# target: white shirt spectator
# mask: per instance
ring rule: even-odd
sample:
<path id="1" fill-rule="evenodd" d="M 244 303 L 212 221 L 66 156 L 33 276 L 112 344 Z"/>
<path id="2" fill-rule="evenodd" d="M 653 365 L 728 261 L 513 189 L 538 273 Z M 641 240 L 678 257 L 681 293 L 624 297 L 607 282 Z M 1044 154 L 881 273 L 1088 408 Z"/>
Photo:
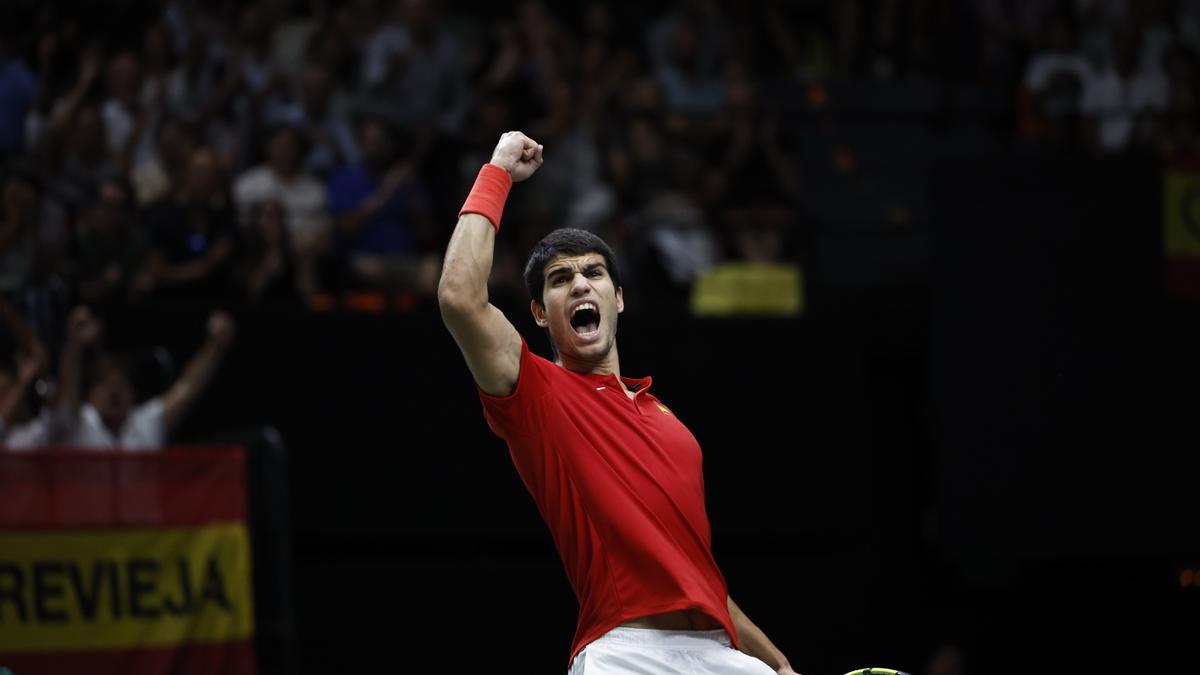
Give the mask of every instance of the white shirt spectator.
<path id="1" fill-rule="evenodd" d="M 7 428 L 0 419 L 0 445 L 10 450 L 26 450 L 50 446 L 87 447 L 118 447 L 110 443 L 88 442 L 88 438 L 100 438 L 98 433 L 86 433 L 83 427 L 89 423 L 83 421 L 87 413 L 81 409 L 79 418 L 74 418 L 66 408 L 53 409 L 44 406 L 39 415 L 28 422 Z M 82 408 L 90 410 L 94 423 L 106 432 L 94 408 L 88 404 Z M 157 406 L 158 428 L 162 428 L 162 406 L 160 402 Z M 126 429 L 134 426 L 135 411 L 126 424 Z M 144 418 L 136 424 L 144 429 L 147 425 Z M 156 444 L 162 446 L 161 440 Z"/>
<path id="2" fill-rule="evenodd" d="M 240 220 L 244 224 L 248 222 L 251 210 L 255 204 L 270 200 L 279 201 L 284 207 L 286 224 L 293 241 L 309 238 L 325 229 L 328 224 L 328 199 L 325 186 L 311 176 L 298 174 L 288 181 L 283 180 L 267 166 L 261 165 L 245 172 L 237 180 L 234 187 L 234 199 L 238 208 Z"/>
<path id="3" fill-rule="evenodd" d="M 162 398 L 153 398 L 135 408 L 115 435 L 103 422 L 97 410 L 90 403 L 81 405 L 78 417 L 64 429 L 63 439 L 55 439 L 56 444 L 74 447 L 117 449 L 136 451 L 154 451 L 162 448 L 166 439 Z"/>
<path id="4" fill-rule="evenodd" d="M 1160 70 L 1142 70 L 1129 79 L 1123 79 L 1115 69 L 1109 68 L 1096 74 L 1087 81 L 1081 105 L 1083 113 L 1097 119 L 1099 145 L 1105 150 L 1116 151 L 1123 149 L 1128 143 L 1133 134 L 1136 117 L 1139 113 L 1165 110 L 1169 102 L 1169 82 Z"/>
<path id="5" fill-rule="evenodd" d="M 25 450 L 48 445 L 51 441 L 50 437 L 51 419 L 49 412 L 43 408 L 42 413 L 37 417 L 27 422 L 11 427 L 7 427 L 2 419 L 0 422 L 0 446 L 13 450 Z"/>

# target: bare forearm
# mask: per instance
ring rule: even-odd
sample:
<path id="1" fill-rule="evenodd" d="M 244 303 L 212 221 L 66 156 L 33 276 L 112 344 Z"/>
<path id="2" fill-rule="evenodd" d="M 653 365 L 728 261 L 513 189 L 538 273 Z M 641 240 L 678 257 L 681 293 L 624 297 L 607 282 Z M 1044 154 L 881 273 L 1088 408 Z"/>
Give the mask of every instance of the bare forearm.
<path id="1" fill-rule="evenodd" d="M 183 373 L 167 392 L 164 398 L 164 426 L 169 434 L 173 430 L 210 382 L 226 350 L 226 344 L 210 337 L 188 363 Z"/>
<path id="2" fill-rule="evenodd" d="M 784 655 L 767 637 L 740 609 L 730 596 L 727 601 L 729 610 L 738 634 L 740 650 L 749 655 L 761 660 L 777 672 L 785 669 L 790 670 L 791 666 Z"/>
<path id="3" fill-rule="evenodd" d="M 481 309 L 487 305 L 488 299 L 487 281 L 491 273 L 496 232 L 494 227 L 488 219 L 481 215 L 467 212 L 460 217 L 447 249 L 438 290 L 440 300 L 444 306 L 448 304 Z"/>

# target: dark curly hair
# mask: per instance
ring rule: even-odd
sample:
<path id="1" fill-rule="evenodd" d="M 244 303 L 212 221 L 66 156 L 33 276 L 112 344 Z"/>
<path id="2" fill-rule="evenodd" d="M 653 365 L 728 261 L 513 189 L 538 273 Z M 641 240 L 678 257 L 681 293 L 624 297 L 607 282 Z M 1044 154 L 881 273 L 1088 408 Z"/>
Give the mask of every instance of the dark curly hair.
<path id="1" fill-rule="evenodd" d="M 546 235 L 533 249 L 525 266 L 524 277 L 529 294 L 540 306 L 544 307 L 543 295 L 545 279 L 544 274 L 546 265 L 558 254 L 581 255 L 596 253 L 602 255 L 615 288 L 621 287 L 620 275 L 615 256 L 610 246 L 598 236 L 588 231 L 572 228 L 559 228 Z"/>

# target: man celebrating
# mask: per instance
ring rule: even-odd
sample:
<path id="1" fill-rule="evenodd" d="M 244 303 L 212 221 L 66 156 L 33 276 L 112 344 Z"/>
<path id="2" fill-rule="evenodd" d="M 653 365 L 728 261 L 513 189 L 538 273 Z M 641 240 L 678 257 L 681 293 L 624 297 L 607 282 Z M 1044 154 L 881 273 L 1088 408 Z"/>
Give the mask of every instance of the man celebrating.
<path id="1" fill-rule="evenodd" d="M 569 661 L 570 675 L 699 673 L 734 674 L 794 673 L 784 656 L 732 601 L 711 552 L 711 533 L 705 510 L 701 450 L 694 436 L 650 391 L 651 380 L 621 377 L 616 339 L 617 317 L 625 309 L 619 273 L 612 250 L 602 239 L 582 230 L 559 229 L 546 236 L 533 251 L 524 272 L 535 322 L 548 331 L 556 356 L 554 363 L 535 355 L 505 316 L 488 301 L 487 283 L 503 207 L 512 183 L 528 179 L 543 163 L 543 147 L 520 132 L 504 133 L 466 201 L 446 253 L 438 294 L 443 319 L 458 344 L 474 378 L 490 428 L 507 442 L 514 464 L 548 526 L 581 607 Z"/>

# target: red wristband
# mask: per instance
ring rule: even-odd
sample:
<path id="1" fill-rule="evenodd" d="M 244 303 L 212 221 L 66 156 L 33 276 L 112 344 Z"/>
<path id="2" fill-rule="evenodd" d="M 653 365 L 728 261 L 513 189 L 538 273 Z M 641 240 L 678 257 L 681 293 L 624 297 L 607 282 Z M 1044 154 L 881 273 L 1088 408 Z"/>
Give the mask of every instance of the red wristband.
<path id="1" fill-rule="evenodd" d="M 483 164 L 472 189 L 459 213 L 460 218 L 464 213 L 476 213 L 484 216 L 491 222 L 498 232 L 502 213 L 512 182 L 511 178 L 507 171 L 491 163 Z"/>

